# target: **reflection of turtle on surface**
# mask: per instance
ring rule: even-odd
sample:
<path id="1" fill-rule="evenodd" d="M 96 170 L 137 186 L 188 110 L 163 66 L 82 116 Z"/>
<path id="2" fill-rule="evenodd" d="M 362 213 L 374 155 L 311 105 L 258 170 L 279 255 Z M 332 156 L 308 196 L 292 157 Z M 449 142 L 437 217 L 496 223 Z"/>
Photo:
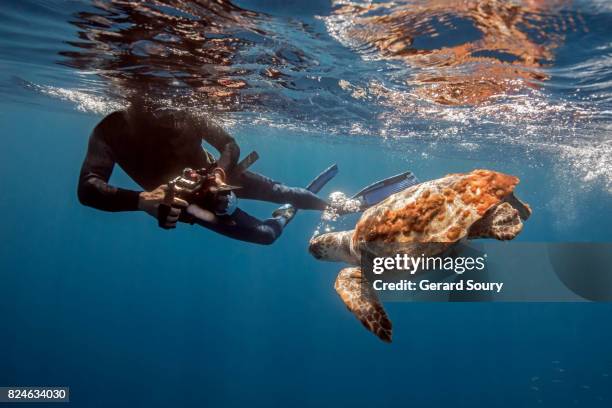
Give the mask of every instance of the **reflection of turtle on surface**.
<path id="1" fill-rule="evenodd" d="M 579 16 L 561 12 L 567 0 L 540 1 L 465 0 L 460 2 L 448 0 L 400 0 L 389 2 L 352 0 L 338 2 L 328 23 L 333 34 L 357 49 L 376 59 L 403 61 L 412 68 L 413 75 L 405 79 L 414 86 L 419 97 L 445 105 L 480 105 L 497 96 L 514 93 L 526 87 L 537 88 L 539 83 L 549 78 L 542 68 L 554 61 L 554 49 L 561 45 L 565 35 L 584 23 Z M 370 86 L 369 91 L 382 96 L 388 93 L 376 86 Z"/>
<path id="2" fill-rule="evenodd" d="M 359 267 L 362 248 L 379 257 L 394 256 L 397 247 L 388 243 L 400 243 L 405 253 L 410 256 L 437 256 L 463 238 L 494 238 L 500 240 L 512 240 L 522 231 L 523 223 L 531 214 L 531 209 L 514 196 L 513 191 L 520 180 L 516 177 L 488 170 L 475 170 L 466 174 L 452 174 L 442 178 L 422 183 L 392 195 L 380 203 L 364 212 L 354 230 L 329 233 L 316 236 L 311 240 L 309 249 L 315 258 L 330 261 L 346 262 L 355 266 L 342 269 L 336 278 L 335 288 L 345 304 L 367 328 L 384 341 L 390 342 L 392 334 L 391 323 L 380 301 Z"/>

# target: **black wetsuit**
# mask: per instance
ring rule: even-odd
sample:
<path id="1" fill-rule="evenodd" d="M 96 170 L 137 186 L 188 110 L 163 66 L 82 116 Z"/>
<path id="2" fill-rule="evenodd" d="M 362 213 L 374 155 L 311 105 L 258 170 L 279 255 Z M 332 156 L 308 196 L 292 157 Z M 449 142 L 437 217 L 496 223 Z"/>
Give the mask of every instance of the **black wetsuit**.
<path id="1" fill-rule="evenodd" d="M 300 209 L 323 210 L 327 203 L 306 189 L 289 187 L 259 174 L 247 171 L 237 175 L 233 171 L 240 155 L 240 150 L 234 139 L 220 127 L 209 121 L 175 110 L 157 110 L 144 112 L 118 111 L 105 117 L 95 128 L 90 137 L 87 154 L 81 170 L 78 188 L 78 198 L 82 204 L 106 211 L 133 211 L 138 209 L 139 192 L 111 186 L 108 182 L 115 164 L 119 165 L 134 181 L 147 191 L 151 191 L 180 174 L 185 167 L 198 168 L 206 167 L 215 161 L 213 156 L 202 147 L 202 140 L 206 141 L 221 153 L 216 165 L 225 169 L 230 184 L 242 186 L 235 194 L 240 198 L 268 201 L 276 203 L 289 203 Z M 230 216 L 217 217 L 213 220 L 195 219 L 198 224 L 235 239 L 264 244 L 273 243 L 282 231 L 283 223 L 277 217 L 261 221 L 238 209 Z"/>

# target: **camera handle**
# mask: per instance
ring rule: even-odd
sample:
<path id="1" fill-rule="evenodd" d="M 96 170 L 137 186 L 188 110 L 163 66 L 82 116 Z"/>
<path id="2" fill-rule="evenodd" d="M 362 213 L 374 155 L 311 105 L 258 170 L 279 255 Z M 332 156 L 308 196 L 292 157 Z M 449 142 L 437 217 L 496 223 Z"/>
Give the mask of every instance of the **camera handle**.
<path id="1" fill-rule="evenodd" d="M 163 225 L 165 222 L 170 212 L 175 195 L 175 182 L 171 180 L 168 185 L 164 199 L 164 202 L 158 206 L 157 216 L 158 222 L 158 226 L 164 229 L 171 229 Z"/>

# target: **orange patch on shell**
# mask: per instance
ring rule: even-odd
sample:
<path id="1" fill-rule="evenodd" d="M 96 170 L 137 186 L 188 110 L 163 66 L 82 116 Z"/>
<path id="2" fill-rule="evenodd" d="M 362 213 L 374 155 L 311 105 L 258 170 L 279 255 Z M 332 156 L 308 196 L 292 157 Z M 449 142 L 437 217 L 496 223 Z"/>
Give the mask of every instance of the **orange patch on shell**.
<path id="1" fill-rule="evenodd" d="M 392 242 L 395 237 L 401 233 L 408 235 L 413 232 L 419 233 L 423 233 L 429 225 L 443 210 L 445 199 L 443 195 L 432 193 L 427 190 L 411 204 L 400 210 L 396 211 L 387 210 L 380 221 L 367 223 L 361 222 L 357 225 L 356 236 L 362 236 L 368 241 L 382 240 L 385 242 Z"/>
<path id="2" fill-rule="evenodd" d="M 462 201 L 467 205 L 474 206 L 479 215 L 483 215 L 487 211 L 493 206 L 497 204 L 505 197 L 512 192 L 519 181 L 517 177 L 487 170 L 474 170 L 452 187 L 459 194 Z"/>
<path id="3" fill-rule="evenodd" d="M 447 231 L 446 236 L 449 242 L 456 241 L 475 220 L 469 221 L 471 213 L 469 207 L 475 208 L 478 215 L 482 216 L 486 212 L 514 190 L 520 179 L 516 177 L 487 170 L 475 170 L 467 174 L 461 174 L 458 181 L 443 190 L 442 194 L 426 190 L 412 203 L 397 211 L 386 210 L 383 216 L 360 221 L 356 228 L 355 236 L 370 241 L 394 242 L 398 235 L 402 234 L 408 237 L 429 232 L 430 224 L 435 220 L 441 221 L 445 219 L 447 212 L 446 206 L 452 202 L 458 195 L 465 206 L 454 211 L 458 224 L 453 226 Z"/>
<path id="4" fill-rule="evenodd" d="M 446 235 L 446 236 L 449 241 L 453 241 L 457 240 L 462 232 L 462 228 L 458 226 L 454 226 L 450 228 Z"/>

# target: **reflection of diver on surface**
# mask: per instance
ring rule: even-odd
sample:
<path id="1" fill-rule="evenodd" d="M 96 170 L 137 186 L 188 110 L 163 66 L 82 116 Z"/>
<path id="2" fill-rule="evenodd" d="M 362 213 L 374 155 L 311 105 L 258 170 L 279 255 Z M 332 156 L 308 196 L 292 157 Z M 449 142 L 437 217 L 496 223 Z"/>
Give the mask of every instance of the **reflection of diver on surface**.
<path id="1" fill-rule="evenodd" d="M 331 176 L 319 178 L 319 184 L 310 189 L 289 187 L 262 175 L 241 169 L 237 167 L 240 151 L 234 139 L 220 127 L 205 119 L 196 117 L 180 111 L 166 110 L 129 109 L 112 113 L 103 119 L 96 127 L 90 137 L 88 151 L 81 170 L 78 189 L 78 196 L 81 203 L 105 211 L 131 211 L 142 210 L 158 218 L 161 205 L 167 204 L 171 205 L 159 225 L 165 228 L 174 228 L 177 221 L 193 222 L 232 238 L 262 244 L 272 244 L 281 234 L 283 229 L 295 214 L 296 209 L 324 210 L 328 203 L 315 194 Z M 241 198 L 288 204 L 281 207 L 274 212 L 273 217 L 262 221 L 235 207 L 234 193 L 218 195 L 218 199 L 207 208 L 186 202 L 178 196 L 168 197 L 166 183 L 182 173 L 184 168 L 203 169 L 214 169 L 214 181 L 220 185 L 225 183 L 241 187 L 235 190 L 235 195 Z M 136 191 L 113 187 L 108 184 L 115 162 L 145 191 Z M 220 152 L 220 157 L 216 162 L 211 154 L 202 148 L 202 138 Z"/>

